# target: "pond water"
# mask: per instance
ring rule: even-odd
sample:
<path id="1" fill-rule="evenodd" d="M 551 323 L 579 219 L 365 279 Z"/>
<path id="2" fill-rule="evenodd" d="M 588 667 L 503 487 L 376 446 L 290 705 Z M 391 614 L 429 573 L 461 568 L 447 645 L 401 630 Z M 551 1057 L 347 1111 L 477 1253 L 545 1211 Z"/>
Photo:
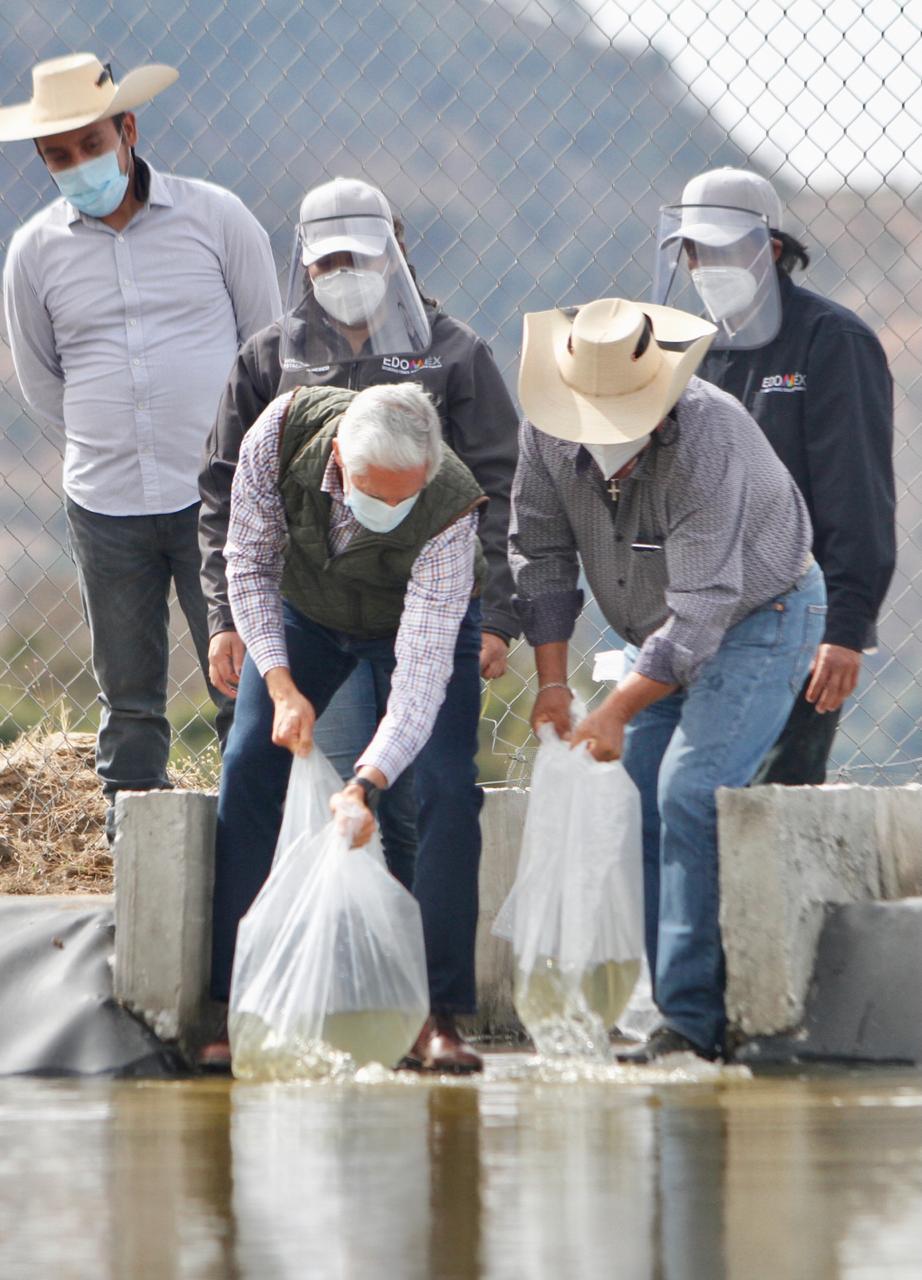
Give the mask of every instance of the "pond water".
<path id="1" fill-rule="evenodd" d="M 255 1085 L 223 1081 L 131 1082 L 0 1080 L 0 1278 L 155 1280 L 182 1278 L 461 1280 L 568 1280 L 672 1278 L 770 1280 L 922 1276 L 922 1075 L 892 1070 L 751 1076 L 745 1070 L 686 1063 L 670 1071 L 541 1067 L 520 1054 L 492 1054 L 482 1082 L 425 1081 L 369 1069 L 355 1081 L 309 1085 Z"/>

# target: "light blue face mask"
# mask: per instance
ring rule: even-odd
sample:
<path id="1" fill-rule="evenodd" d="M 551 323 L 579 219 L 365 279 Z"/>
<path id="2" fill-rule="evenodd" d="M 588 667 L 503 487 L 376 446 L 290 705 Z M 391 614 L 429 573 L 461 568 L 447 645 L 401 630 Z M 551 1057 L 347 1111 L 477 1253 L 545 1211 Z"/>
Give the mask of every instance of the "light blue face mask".
<path id="1" fill-rule="evenodd" d="M 379 499 L 374 498 L 357 488 L 353 482 L 349 491 L 345 496 L 345 503 L 351 510 L 357 521 L 370 531 L 377 533 L 387 533 L 392 531 L 406 518 L 419 497 L 419 492 L 393 506 Z"/>
<path id="2" fill-rule="evenodd" d="M 108 216 L 116 210 L 124 198 L 128 182 L 128 173 L 122 173 L 119 167 L 117 146 L 115 150 L 107 152 L 68 169 L 50 174 L 61 193 L 81 212 L 89 216 L 100 218 Z"/>

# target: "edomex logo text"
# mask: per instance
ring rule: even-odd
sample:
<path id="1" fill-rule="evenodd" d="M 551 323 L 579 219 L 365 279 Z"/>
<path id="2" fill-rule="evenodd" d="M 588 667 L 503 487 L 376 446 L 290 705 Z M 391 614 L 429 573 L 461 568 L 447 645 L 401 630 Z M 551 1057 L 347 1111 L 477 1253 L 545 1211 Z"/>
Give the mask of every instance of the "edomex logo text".
<path id="1" fill-rule="evenodd" d="M 382 368 L 387 370 L 404 374 L 414 374 L 426 369 L 442 369 L 441 358 L 437 356 L 428 356 L 424 358 L 407 358 L 394 356 L 383 358 L 382 363 Z"/>
<path id="2" fill-rule="evenodd" d="M 806 392 L 806 377 L 805 373 L 796 373 L 768 375 L 763 378 L 760 390 L 765 393 L 777 392 L 781 393 Z"/>

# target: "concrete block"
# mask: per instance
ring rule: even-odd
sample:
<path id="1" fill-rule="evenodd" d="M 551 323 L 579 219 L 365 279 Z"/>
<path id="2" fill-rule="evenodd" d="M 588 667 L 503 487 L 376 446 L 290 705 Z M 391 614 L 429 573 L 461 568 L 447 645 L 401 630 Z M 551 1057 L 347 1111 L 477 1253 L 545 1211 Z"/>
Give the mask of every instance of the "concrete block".
<path id="1" fill-rule="evenodd" d="M 469 1024 L 475 1032 L 492 1035 L 517 1034 L 521 1029 L 513 1007 L 513 966 L 511 945 L 506 941 L 495 937 L 491 932 L 497 913 L 512 887 L 515 878 L 528 800 L 528 790 L 510 787 L 492 787 L 485 790 L 481 822 L 483 845 L 479 882 L 480 908 L 476 947 L 476 961 L 479 1013 Z"/>
<path id="2" fill-rule="evenodd" d="M 877 842 L 879 853 L 882 897 L 892 899 L 922 895 L 922 784 L 910 784 L 902 786 L 867 788 L 874 796 L 877 826 Z"/>
<path id="3" fill-rule="evenodd" d="M 922 897 L 892 902 L 866 902 L 828 908 L 818 948 L 815 970 L 808 997 L 804 1024 L 795 1035 L 750 1042 L 739 1056 L 749 1062 L 831 1059 L 871 1062 L 922 1062 L 922 984 L 918 981 L 922 966 Z"/>
<path id="4" fill-rule="evenodd" d="M 142 1018 L 164 1040 L 194 1043 L 206 1009 L 210 962 L 216 797 L 202 792 L 175 791 L 120 793 L 116 805 L 115 875 L 116 935 L 114 990 L 117 999 Z"/>
<path id="5" fill-rule="evenodd" d="M 878 838 L 879 815 L 875 788 L 845 785 L 795 788 L 764 786 L 747 789 L 720 789 L 717 794 L 720 858 L 721 926 L 727 965 L 727 1009 L 731 1023 L 748 1035 L 773 1035 L 797 1026 L 802 1020 L 826 904 L 880 898 L 882 889 Z M 889 812 L 895 822 L 896 809 Z"/>

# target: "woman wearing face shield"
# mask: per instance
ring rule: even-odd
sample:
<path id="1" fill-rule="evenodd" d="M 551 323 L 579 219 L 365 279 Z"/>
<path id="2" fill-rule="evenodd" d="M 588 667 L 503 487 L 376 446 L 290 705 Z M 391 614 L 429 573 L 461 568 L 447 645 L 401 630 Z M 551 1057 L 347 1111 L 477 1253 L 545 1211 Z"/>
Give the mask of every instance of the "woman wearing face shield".
<path id="1" fill-rule="evenodd" d="M 234 693 L 244 653 L 228 604 L 223 550 L 227 532 L 231 485 L 242 437 L 266 406 L 281 393 L 302 385 L 343 387 L 355 390 L 382 383 L 417 382 L 434 398 L 446 442 L 468 466 L 490 500 L 479 528 L 488 567 L 479 640 L 481 674 L 488 679 L 504 674 L 508 641 L 519 634 L 506 555 L 509 497 L 517 450 L 517 413 L 488 346 L 465 325 L 449 317 L 436 302 L 421 295 L 404 251 L 402 225 L 379 190 L 360 180 L 337 178 L 307 192 L 300 209 L 284 316 L 242 346 L 222 397 L 200 477 L 203 581 L 208 602 L 211 668 L 219 688 Z M 368 664 L 361 663 L 319 720 L 315 739 L 346 779 L 384 711 L 387 695 Z M 379 813 L 389 869 L 412 888 L 416 841 L 413 775 L 408 770 L 382 798 Z"/>
<path id="2" fill-rule="evenodd" d="M 779 196 L 767 180 L 752 171 L 722 168 L 698 175 L 685 185 L 681 204 L 662 209 L 653 299 L 690 310 L 704 309 L 720 331 L 698 374 L 739 399 L 753 416 L 796 481 L 806 501 L 814 531 L 813 553 L 825 576 L 828 593 L 828 623 L 812 669 L 785 727 L 754 781 L 800 785 L 823 783 L 841 709 L 857 685 L 863 653 L 876 645 L 876 623 L 895 565 L 892 383 L 883 347 L 868 326 L 853 312 L 792 282 L 793 269 L 810 265 L 806 248 L 782 229 L 784 214 Z"/>

